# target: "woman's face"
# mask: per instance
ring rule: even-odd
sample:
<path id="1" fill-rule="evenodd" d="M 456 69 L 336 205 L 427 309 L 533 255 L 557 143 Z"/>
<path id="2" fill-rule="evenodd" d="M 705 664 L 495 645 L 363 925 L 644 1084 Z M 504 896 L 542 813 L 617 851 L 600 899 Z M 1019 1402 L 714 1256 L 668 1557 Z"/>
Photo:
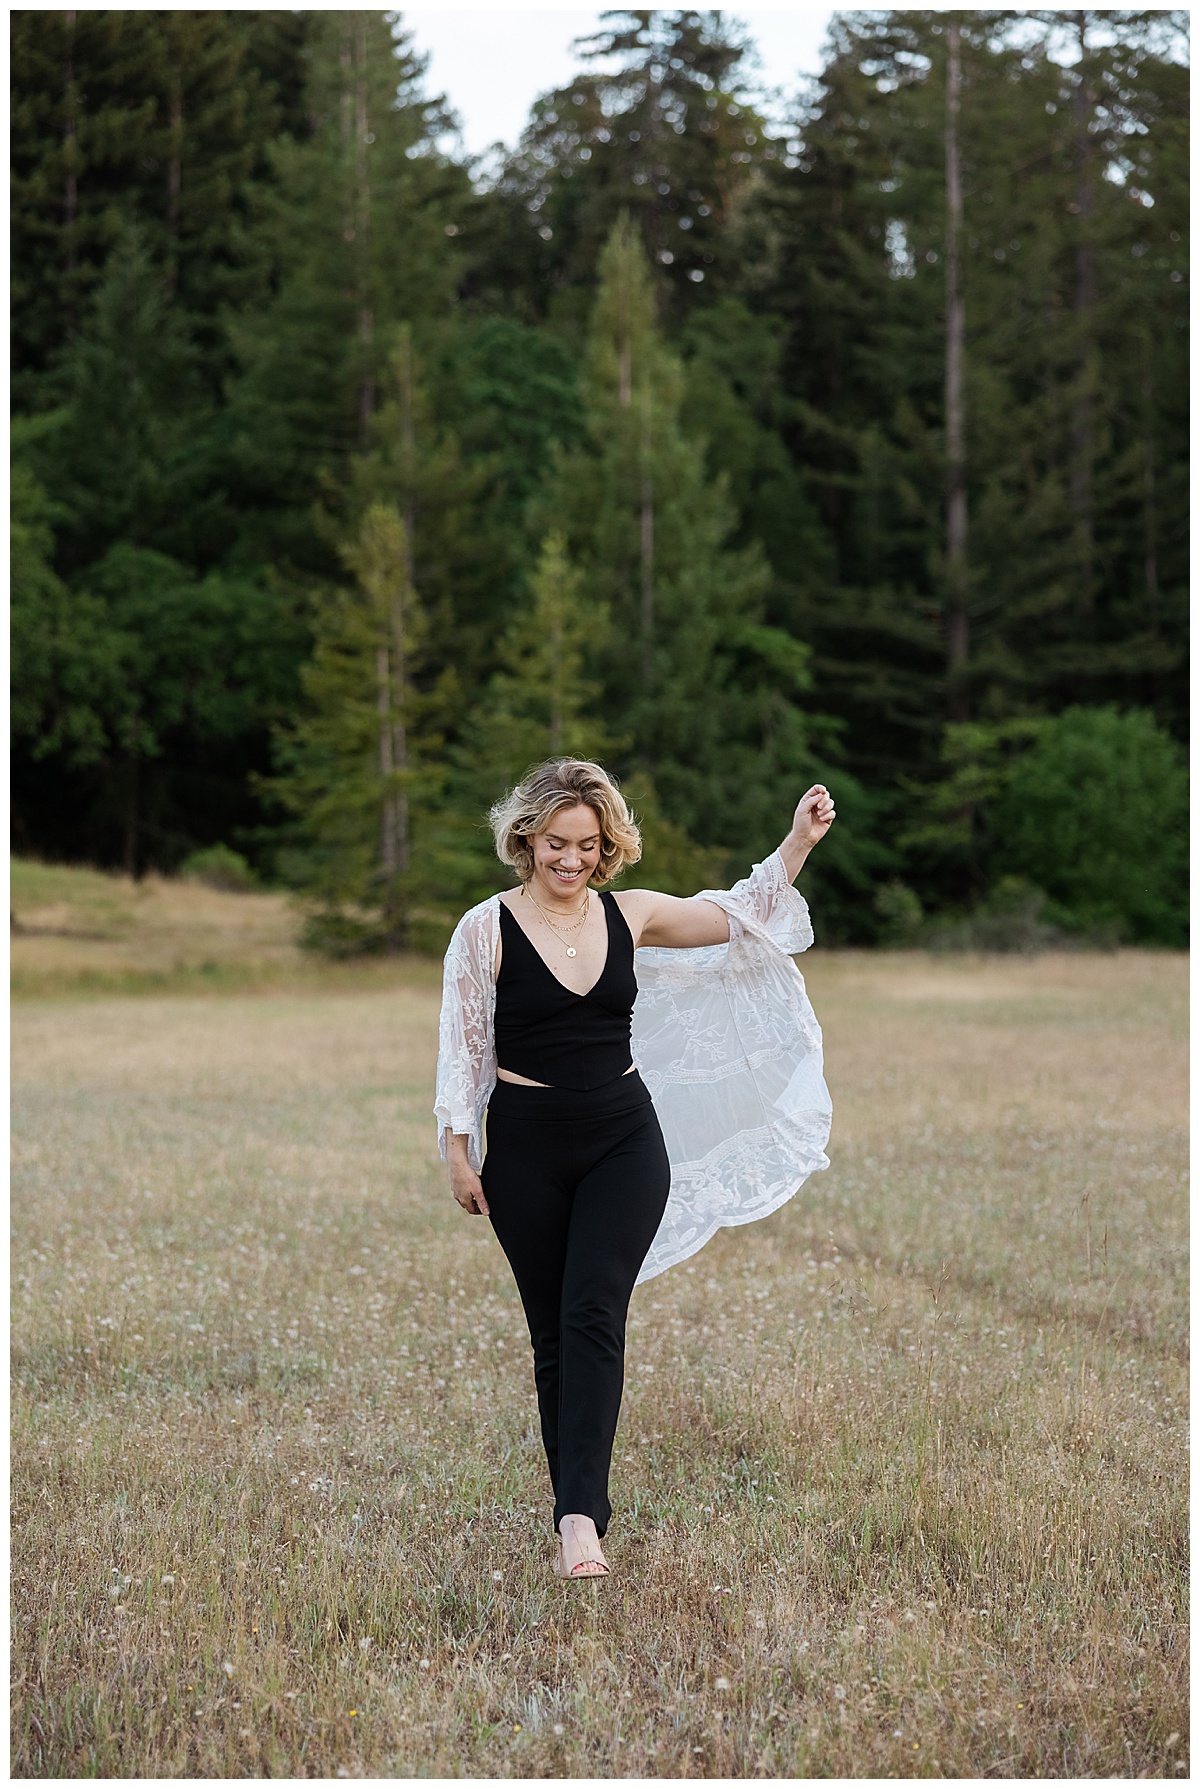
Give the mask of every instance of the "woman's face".
<path id="1" fill-rule="evenodd" d="M 552 899 L 565 900 L 582 894 L 589 878 L 599 864 L 602 846 L 602 834 L 598 814 L 587 805 L 579 804 L 555 812 L 546 830 L 533 836 L 534 868 L 532 878 L 538 892 Z"/>

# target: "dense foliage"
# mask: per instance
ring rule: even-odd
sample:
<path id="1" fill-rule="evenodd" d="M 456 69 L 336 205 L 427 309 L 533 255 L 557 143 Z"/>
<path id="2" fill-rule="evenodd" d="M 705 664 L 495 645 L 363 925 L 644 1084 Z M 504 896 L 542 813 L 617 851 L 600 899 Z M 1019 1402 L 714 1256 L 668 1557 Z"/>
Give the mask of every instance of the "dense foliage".
<path id="1" fill-rule="evenodd" d="M 1057 923 L 1116 937 L 1182 940 L 1187 558 L 1186 22 L 1180 13 L 846 13 L 835 18 L 824 70 L 781 133 L 754 110 L 743 45 L 716 14 L 617 12 L 581 51 L 577 80 L 537 101 L 521 143 L 484 177 L 448 150 L 447 117 L 395 15 L 363 12 L 65 13 L 13 14 L 13 816 L 20 850 L 166 870 L 217 844 L 313 895 L 313 939 L 345 950 L 426 941 L 462 903 L 499 884 L 480 815 L 529 759 L 558 749 L 599 753 L 625 778 L 647 823 L 646 878 L 677 889 L 737 871 L 776 841 L 799 789 L 818 775 L 836 789 L 841 821 L 811 872 L 825 939 L 895 938 L 920 915 L 981 909 L 1016 878 L 1042 892 Z M 961 398 L 949 398 L 948 281 L 962 294 Z M 1134 840 L 1129 805 L 1167 786 Z M 957 477 L 965 534 L 946 532 Z"/>

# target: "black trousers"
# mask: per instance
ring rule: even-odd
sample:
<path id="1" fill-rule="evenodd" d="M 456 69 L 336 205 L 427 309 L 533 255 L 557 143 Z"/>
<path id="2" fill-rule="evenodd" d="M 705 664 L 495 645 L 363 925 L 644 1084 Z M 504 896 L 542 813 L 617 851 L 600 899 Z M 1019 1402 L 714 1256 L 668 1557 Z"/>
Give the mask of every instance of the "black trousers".
<path id="1" fill-rule="evenodd" d="M 607 1480 L 623 1388 L 626 1316 L 634 1283 L 664 1212 L 671 1178 L 666 1150 L 648 1090 L 636 1071 L 588 1093 L 498 1082 L 489 1104 L 482 1181 L 493 1227 L 512 1268 L 528 1322 L 543 1440 L 555 1497 L 554 1528 L 565 1514 L 590 1515 L 603 1536 L 611 1514 Z"/>

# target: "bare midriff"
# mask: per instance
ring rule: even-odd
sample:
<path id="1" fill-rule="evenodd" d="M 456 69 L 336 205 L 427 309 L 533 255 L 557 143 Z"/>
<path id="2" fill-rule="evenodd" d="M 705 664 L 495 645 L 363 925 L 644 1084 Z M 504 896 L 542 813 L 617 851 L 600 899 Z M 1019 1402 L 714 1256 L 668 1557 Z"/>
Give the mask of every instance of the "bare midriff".
<path id="1" fill-rule="evenodd" d="M 498 1067 L 496 1072 L 498 1079 L 520 1085 L 535 1087 L 548 1087 L 552 1085 L 527 1078 Z M 626 1074 L 634 1072 L 636 1065 L 631 1063 L 630 1067 L 622 1073 Z"/>

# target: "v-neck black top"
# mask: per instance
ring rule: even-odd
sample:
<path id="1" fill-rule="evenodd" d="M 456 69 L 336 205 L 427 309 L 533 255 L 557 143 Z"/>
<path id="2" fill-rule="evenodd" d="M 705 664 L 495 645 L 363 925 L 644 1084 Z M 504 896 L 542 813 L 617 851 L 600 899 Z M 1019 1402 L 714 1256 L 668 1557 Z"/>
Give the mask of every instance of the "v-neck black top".
<path id="1" fill-rule="evenodd" d="M 503 900 L 500 904 L 502 951 L 496 994 L 494 1033 L 498 1066 L 534 1081 L 575 1090 L 591 1090 L 614 1080 L 631 1068 L 631 1013 L 637 990 L 632 936 L 612 893 L 599 893 L 606 917 L 608 937 L 607 955 L 599 979 L 586 994 L 576 994 L 556 978 Z"/>

